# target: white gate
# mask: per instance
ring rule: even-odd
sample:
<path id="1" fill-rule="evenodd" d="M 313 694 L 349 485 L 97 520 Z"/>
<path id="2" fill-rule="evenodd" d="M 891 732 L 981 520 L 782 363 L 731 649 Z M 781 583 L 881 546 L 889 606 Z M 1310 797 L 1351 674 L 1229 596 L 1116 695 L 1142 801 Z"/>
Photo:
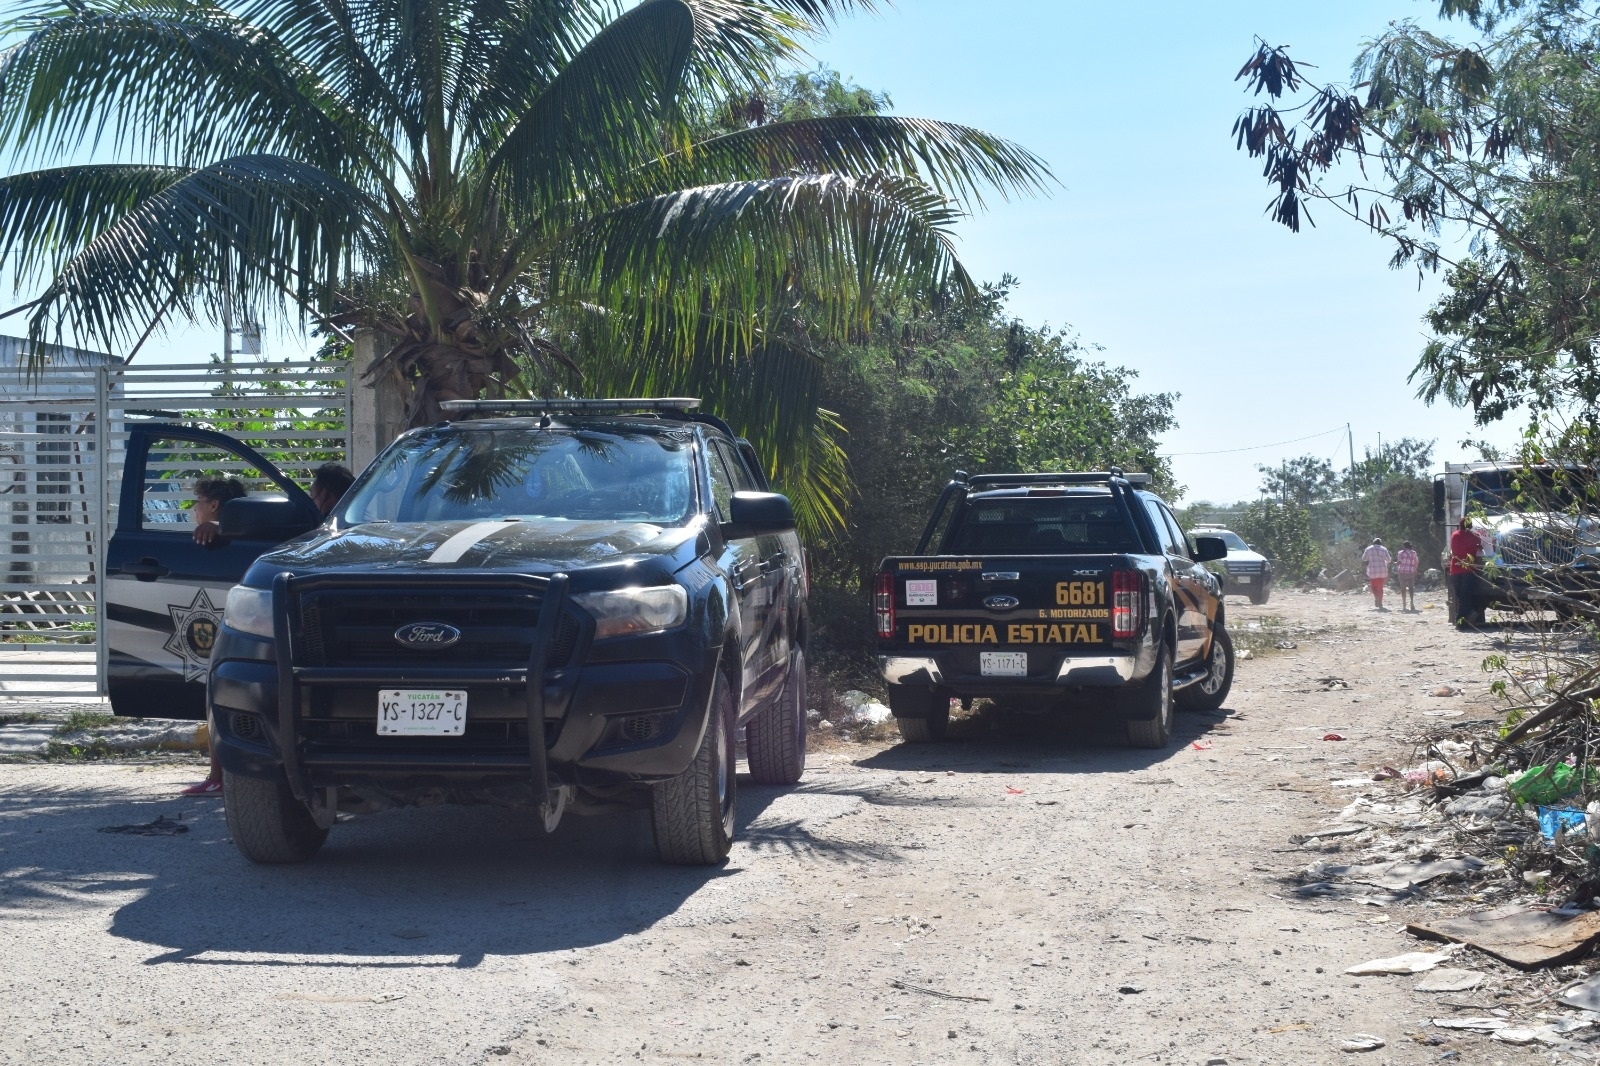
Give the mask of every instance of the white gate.
<path id="1" fill-rule="evenodd" d="M 347 463 L 350 443 L 348 371 L 344 365 L 326 362 L 283 362 L 225 366 L 84 364 L 81 360 L 57 359 L 31 379 L 23 369 L 0 369 L 0 525 L 6 535 L 0 542 L 0 700 L 103 696 L 107 651 L 98 616 L 97 578 L 103 566 L 105 546 L 115 526 L 128 426 L 142 422 L 174 422 L 228 433 L 259 451 L 287 474 L 308 486 L 311 471 L 325 461 Z"/>

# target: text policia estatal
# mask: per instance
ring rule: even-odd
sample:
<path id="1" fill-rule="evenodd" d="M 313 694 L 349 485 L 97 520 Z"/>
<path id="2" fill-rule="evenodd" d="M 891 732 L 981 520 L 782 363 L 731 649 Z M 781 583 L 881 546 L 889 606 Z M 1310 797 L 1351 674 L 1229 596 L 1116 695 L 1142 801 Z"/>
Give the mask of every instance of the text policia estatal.
<path id="1" fill-rule="evenodd" d="M 908 643 L 939 644 L 1073 644 L 1102 642 L 1101 626 L 1097 624 L 1007 624 L 999 625 L 975 623 L 971 624 L 908 624 L 906 630 Z"/>

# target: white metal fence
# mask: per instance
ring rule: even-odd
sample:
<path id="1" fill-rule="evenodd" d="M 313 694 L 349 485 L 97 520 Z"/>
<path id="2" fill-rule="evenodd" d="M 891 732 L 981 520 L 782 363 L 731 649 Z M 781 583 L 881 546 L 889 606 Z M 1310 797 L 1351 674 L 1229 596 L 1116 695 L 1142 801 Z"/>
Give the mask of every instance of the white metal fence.
<path id="1" fill-rule="evenodd" d="M 0 369 L 0 532 L 0 694 L 0 699 L 94 698 L 103 692 L 107 651 L 98 618 L 97 582 L 107 542 L 115 528 L 124 452 L 130 426 L 143 422 L 173 422 L 221 431 L 254 447 L 286 473 L 307 485 L 311 470 L 324 461 L 346 462 L 350 445 L 348 372 L 336 363 L 290 362 L 204 367 L 188 365 L 63 365 L 59 360 L 33 379 L 23 369 Z"/>

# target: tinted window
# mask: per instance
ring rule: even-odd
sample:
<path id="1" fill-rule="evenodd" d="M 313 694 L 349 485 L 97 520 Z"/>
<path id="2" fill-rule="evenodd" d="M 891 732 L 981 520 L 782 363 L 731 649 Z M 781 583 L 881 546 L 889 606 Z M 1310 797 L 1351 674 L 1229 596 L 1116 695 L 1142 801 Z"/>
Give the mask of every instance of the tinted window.
<path id="1" fill-rule="evenodd" d="M 395 445 L 352 490 L 339 516 L 348 524 L 376 521 L 406 522 L 548 517 L 578 520 L 630 520 L 673 525 L 689 516 L 693 498 L 688 433 L 655 434 L 597 430 L 457 429 L 418 436 Z"/>
<path id="2" fill-rule="evenodd" d="M 945 553 L 968 554 L 1005 552 L 1019 554 L 1105 553 L 1139 551 L 1137 540 L 1119 504 L 1109 496 L 1086 495 L 1036 498 L 1020 497 L 970 501 L 946 538 Z"/>
<path id="3" fill-rule="evenodd" d="M 731 498 L 733 493 L 738 490 L 733 476 L 728 469 L 721 451 L 709 442 L 706 449 L 708 471 L 711 483 L 712 500 L 719 523 L 731 521 Z"/>
<path id="4" fill-rule="evenodd" d="M 1154 498 L 1144 497 L 1143 500 L 1155 534 L 1162 550 L 1168 555 L 1187 555 L 1186 550 L 1181 546 L 1181 541 L 1176 535 L 1175 530 L 1168 524 L 1162 506 Z"/>

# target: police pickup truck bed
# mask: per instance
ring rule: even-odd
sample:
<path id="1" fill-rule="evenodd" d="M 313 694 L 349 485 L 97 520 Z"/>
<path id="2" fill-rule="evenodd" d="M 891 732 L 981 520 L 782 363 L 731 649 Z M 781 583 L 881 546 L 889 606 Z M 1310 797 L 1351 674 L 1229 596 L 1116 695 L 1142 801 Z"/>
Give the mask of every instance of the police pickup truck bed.
<path id="1" fill-rule="evenodd" d="M 1112 472 L 957 476 L 942 493 L 914 555 L 885 558 L 876 576 L 874 596 L 879 662 L 897 725 L 906 741 L 939 740 L 948 724 L 950 700 L 986 697 L 1007 708 L 1041 710 L 1066 707 L 1108 690 L 1132 746 L 1162 748 L 1171 738 L 1173 704 L 1201 711 L 1220 707 L 1231 687 L 1234 659 L 1217 578 L 1201 564 L 1226 556 L 1226 545 L 1216 537 L 1185 538 L 1165 503 L 1147 490 L 1149 476 Z"/>

